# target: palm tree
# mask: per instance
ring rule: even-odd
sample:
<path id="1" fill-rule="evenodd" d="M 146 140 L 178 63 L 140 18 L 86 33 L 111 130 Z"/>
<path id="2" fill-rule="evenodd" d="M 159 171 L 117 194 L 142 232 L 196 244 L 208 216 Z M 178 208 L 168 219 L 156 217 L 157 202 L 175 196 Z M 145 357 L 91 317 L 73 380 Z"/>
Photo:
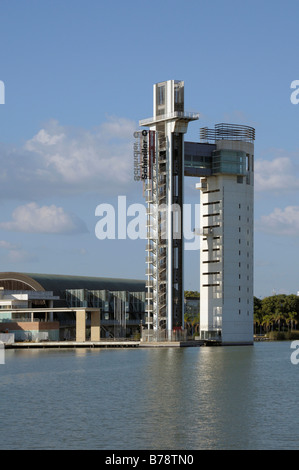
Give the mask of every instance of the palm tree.
<path id="1" fill-rule="evenodd" d="M 264 315 L 262 321 L 262 323 L 261 323 L 264 328 L 265 325 L 266 329 L 266 332 L 268 332 L 270 328 L 271 325 L 273 325 L 273 320 L 272 315 L 271 315 L 267 314 L 269 315 Z"/>
<path id="2" fill-rule="evenodd" d="M 288 316 L 287 316 L 286 320 L 288 327 L 288 332 L 289 330 L 289 326 L 291 326 L 291 332 L 293 329 L 293 324 L 295 324 L 295 327 L 298 322 L 296 318 L 297 314 L 297 312 L 291 311 L 293 312 L 288 312 Z"/>
<path id="3" fill-rule="evenodd" d="M 260 334 L 261 332 L 262 320 L 262 315 L 261 317 L 260 313 L 255 312 L 254 315 L 254 333 L 257 334 L 256 331 L 256 329 L 259 325 L 260 329 Z"/>
<path id="4" fill-rule="evenodd" d="M 274 322 L 278 324 L 278 331 L 280 331 L 280 325 L 281 319 L 282 321 L 284 319 L 284 315 L 278 310 L 277 309 L 273 315 L 273 318 Z"/>

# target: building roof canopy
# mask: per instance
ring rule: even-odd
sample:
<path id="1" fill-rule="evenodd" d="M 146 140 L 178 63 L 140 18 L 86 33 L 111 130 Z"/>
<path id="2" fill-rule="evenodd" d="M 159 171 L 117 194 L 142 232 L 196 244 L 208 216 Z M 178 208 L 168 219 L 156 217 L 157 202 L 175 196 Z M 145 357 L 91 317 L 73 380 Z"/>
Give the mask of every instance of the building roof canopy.
<path id="1" fill-rule="evenodd" d="M 145 290 L 145 281 L 132 279 L 107 278 L 101 277 L 94 277 L 63 275 L 30 273 L 8 272 L 2 272 L 0 275 L 0 288 L 2 285 L 5 289 L 14 290 L 20 290 L 24 284 L 23 290 L 34 290 L 51 291 L 56 292 L 71 289 L 104 290 L 138 292 Z"/>

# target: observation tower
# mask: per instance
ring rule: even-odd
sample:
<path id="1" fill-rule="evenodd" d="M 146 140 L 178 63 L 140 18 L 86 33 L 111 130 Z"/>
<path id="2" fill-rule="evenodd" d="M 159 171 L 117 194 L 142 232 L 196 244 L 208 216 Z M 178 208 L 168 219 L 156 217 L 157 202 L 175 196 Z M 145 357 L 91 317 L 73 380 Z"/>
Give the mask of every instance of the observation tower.
<path id="1" fill-rule="evenodd" d="M 254 149 L 255 131 L 252 127 L 226 123 L 216 124 L 214 129 L 204 128 L 200 130 L 200 142 L 183 142 L 190 122 L 199 119 L 199 114 L 184 112 L 184 81 L 169 80 L 155 84 L 153 88 L 153 117 L 138 122 L 145 129 L 135 132 L 134 157 L 134 179 L 143 182 L 144 195 L 147 205 L 146 284 L 146 328 L 144 332 L 147 341 L 158 341 L 176 338 L 184 328 L 184 250 L 183 224 L 184 176 L 191 176 L 199 179 L 195 188 L 199 190 L 200 214 L 200 226 L 195 231 L 200 238 L 200 337 L 204 340 L 217 340 L 224 344 L 253 344 L 253 223 Z"/>
<path id="2" fill-rule="evenodd" d="M 140 149 L 143 160 L 141 167 L 143 171 L 144 188 L 147 205 L 147 241 L 146 250 L 147 322 L 148 332 L 154 340 L 172 339 L 174 330 L 184 329 L 184 300 L 183 277 L 184 256 L 183 237 L 184 160 L 184 135 L 187 131 L 189 122 L 199 119 L 199 115 L 194 113 L 184 113 L 184 82 L 171 80 L 155 84 L 153 88 L 153 117 L 139 122 L 140 126 L 149 128 L 136 134 L 137 139 L 141 138 Z M 144 176 L 144 168 L 148 174 Z"/>
<path id="3" fill-rule="evenodd" d="M 222 344 L 252 344 L 253 340 L 253 223 L 254 201 L 254 149 L 255 131 L 252 127 L 222 123 L 215 125 L 214 129 L 202 128 L 200 132 L 200 139 L 210 143 L 211 155 L 205 162 L 207 172 L 196 186 L 200 191 L 200 326 L 202 339 L 216 339 L 221 340 Z"/>

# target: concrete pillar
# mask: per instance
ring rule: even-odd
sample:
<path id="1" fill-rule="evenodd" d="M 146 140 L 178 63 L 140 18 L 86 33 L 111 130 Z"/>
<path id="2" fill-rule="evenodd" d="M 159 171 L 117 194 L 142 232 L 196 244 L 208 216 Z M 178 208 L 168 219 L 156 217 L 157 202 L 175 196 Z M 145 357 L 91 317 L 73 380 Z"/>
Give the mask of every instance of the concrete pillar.
<path id="1" fill-rule="evenodd" d="M 98 311 L 91 311 L 91 341 L 100 341 L 100 310 L 96 310 Z"/>
<path id="2" fill-rule="evenodd" d="M 86 311 L 84 310 L 77 310 L 76 313 L 76 341 L 78 342 L 82 342 L 86 341 Z"/>
<path id="3" fill-rule="evenodd" d="M 51 322 L 55 321 L 54 320 L 53 312 L 49 312 L 49 321 Z M 53 308 L 54 303 L 53 300 L 50 300 L 49 303 L 49 308 Z"/>

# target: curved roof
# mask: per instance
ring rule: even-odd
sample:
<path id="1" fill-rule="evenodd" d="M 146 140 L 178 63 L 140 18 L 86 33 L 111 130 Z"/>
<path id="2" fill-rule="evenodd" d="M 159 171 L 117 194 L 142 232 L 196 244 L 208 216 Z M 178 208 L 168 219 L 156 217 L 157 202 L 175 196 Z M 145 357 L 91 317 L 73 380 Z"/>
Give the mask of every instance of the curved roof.
<path id="1" fill-rule="evenodd" d="M 63 291 L 67 289 L 107 290 L 114 291 L 122 291 L 139 292 L 145 290 L 145 281 L 132 279 L 107 278 L 99 277 L 92 277 L 64 275 L 43 274 L 33 273 L 3 272 L 0 275 L 0 286 L 6 281 L 14 281 L 23 283 L 31 289 L 35 290 L 58 291 Z"/>

